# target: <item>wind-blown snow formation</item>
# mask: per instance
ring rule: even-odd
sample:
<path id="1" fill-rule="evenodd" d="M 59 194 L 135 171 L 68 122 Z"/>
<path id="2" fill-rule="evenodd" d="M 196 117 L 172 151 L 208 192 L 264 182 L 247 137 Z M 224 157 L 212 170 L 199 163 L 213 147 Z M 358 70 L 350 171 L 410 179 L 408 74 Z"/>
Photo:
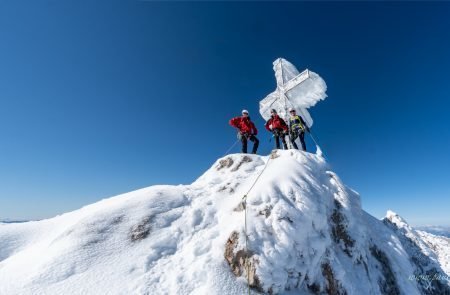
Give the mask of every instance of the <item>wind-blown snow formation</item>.
<path id="1" fill-rule="evenodd" d="M 448 279 L 427 280 L 417 276 L 427 274 L 449 275 L 448 263 L 436 247 L 438 237 L 424 238 L 425 233 L 415 231 L 395 213 L 390 213 L 382 222 L 362 210 L 359 195 L 344 185 L 321 156 L 294 150 L 278 151 L 270 156 L 232 154 L 216 161 L 211 168 L 191 185 L 167 186 L 154 186 L 107 199 L 71 212 L 46 220 L 16 224 L 0 224 L 0 294 L 243 294 L 247 292 L 247 277 L 249 277 L 253 293 L 312 294 L 449 294 Z M 243 194 L 248 190 L 267 163 L 267 167 L 247 198 L 248 248 L 245 247 Z"/>

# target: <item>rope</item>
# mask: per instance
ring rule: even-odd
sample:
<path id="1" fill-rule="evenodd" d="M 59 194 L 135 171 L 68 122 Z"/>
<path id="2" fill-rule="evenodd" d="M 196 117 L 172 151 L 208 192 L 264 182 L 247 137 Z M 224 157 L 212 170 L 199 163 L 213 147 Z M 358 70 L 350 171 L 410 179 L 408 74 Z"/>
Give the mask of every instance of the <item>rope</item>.
<path id="1" fill-rule="evenodd" d="M 313 134 L 311 128 L 309 132 L 308 132 L 311 138 L 314 142 L 316 145 L 317 146 L 321 147 L 320 146 L 318 142 Z M 328 161 L 326 162 L 329 162 L 329 158 L 328 157 L 322 148 L 319 149 L 323 152 L 322 153 L 323 157 Z"/>
<path id="2" fill-rule="evenodd" d="M 245 210 L 244 211 L 244 222 L 245 246 L 245 250 L 248 256 L 249 251 L 248 248 L 249 250 L 248 243 L 249 245 L 248 236 L 248 222 L 247 213 L 248 209 L 247 202 L 248 195 L 254 187 L 268 166 L 269 163 L 273 156 L 273 152 L 272 152 L 269 157 L 262 170 L 256 178 L 248 190 L 244 195 L 242 199 L 244 203 Z M 250 295 L 250 268 L 249 270 L 250 264 L 248 259 L 247 262 L 246 269 L 247 275 L 248 295 Z M 316 145 L 320 147 L 320 146 L 310 130 L 309 134 Z M 324 158 L 327 159 L 327 158 L 324 152 L 322 151 Z M 324 252 L 320 258 L 320 260 L 323 258 Z M 304 277 L 302 281 L 302 282 L 300 286 L 304 283 Z"/>
<path id="3" fill-rule="evenodd" d="M 272 153 L 271 153 L 268 160 L 267 161 L 262 170 L 257 177 L 251 186 L 248 190 L 246 194 L 245 193 L 242 199 L 243 199 L 245 209 L 244 212 L 244 218 L 245 222 L 244 226 L 245 242 L 245 249 L 247 256 L 248 254 L 248 238 L 247 223 L 248 225 L 247 218 L 247 207 L 248 209 L 247 202 L 247 197 L 250 192 L 254 187 L 261 176 L 266 169 L 268 165 L 268 164 L 272 158 Z M 247 267 L 246 265 L 247 271 L 248 294 L 250 295 L 250 280 L 249 282 L 250 277 L 249 264 L 249 260 L 247 260 Z"/>
<path id="4" fill-rule="evenodd" d="M 223 156 L 226 156 L 234 147 L 240 140 L 241 139 L 237 139 L 231 147 L 225 152 Z"/>

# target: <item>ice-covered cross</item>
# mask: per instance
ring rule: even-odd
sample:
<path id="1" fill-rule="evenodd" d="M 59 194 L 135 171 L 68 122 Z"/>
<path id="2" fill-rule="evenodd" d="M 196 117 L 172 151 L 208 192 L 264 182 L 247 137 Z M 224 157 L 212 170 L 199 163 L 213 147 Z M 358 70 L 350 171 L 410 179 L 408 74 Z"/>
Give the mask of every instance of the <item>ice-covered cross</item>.
<path id="1" fill-rule="evenodd" d="M 260 101 L 260 114 L 267 121 L 271 115 L 270 109 L 275 109 L 280 116 L 286 120 L 289 116 L 289 108 L 296 108 L 297 114 L 301 115 L 309 127 L 313 125 L 313 120 L 307 109 L 315 105 L 320 100 L 327 98 L 326 91 L 327 87 L 325 81 L 317 74 L 307 69 L 300 73 L 293 64 L 282 58 L 279 58 L 273 62 L 277 86 L 276 90 Z"/>

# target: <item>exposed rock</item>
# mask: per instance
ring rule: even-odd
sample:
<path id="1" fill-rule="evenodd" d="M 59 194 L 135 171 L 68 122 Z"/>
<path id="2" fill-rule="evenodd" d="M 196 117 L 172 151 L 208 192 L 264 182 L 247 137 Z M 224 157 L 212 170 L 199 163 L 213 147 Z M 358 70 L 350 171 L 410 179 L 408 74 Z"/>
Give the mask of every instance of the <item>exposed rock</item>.
<path id="1" fill-rule="evenodd" d="M 290 223 L 293 223 L 293 220 L 288 216 L 285 216 L 278 218 L 279 221 L 284 220 Z"/>
<path id="2" fill-rule="evenodd" d="M 230 182 L 229 182 L 225 185 L 221 186 L 218 190 L 218 192 L 222 192 L 228 189 L 228 187 L 230 184 Z"/>
<path id="3" fill-rule="evenodd" d="M 381 270 L 384 278 L 380 278 L 378 281 L 381 293 L 385 295 L 399 295 L 400 293 L 393 270 L 392 269 L 389 261 L 386 254 L 374 245 L 369 249 L 372 255 L 380 264 L 382 269 Z"/>
<path id="4" fill-rule="evenodd" d="M 235 231 L 233 231 L 226 243 L 225 251 L 224 256 L 230 267 L 235 276 L 241 276 L 245 275 L 245 277 L 248 281 L 249 286 L 257 290 L 258 291 L 263 292 L 262 286 L 260 281 L 256 274 L 256 264 L 259 262 L 253 257 L 253 253 L 244 249 L 239 250 L 235 253 L 238 244 L 239 238 L 239 234 Z"/>
<path id="5" fill-rule="evenodd" d="M 267 218 L 269 217 L 273 208 L 270 204 L 269 206 L 265 206 L 267 207 L 262 210 L 258 212 L 260 213 L 258 214 L 263 215 Z"/>
<path id="6" fill-rule="evenodd" d="M 334 242 L 339 244 L 342 240 L 344 248 L 343 251 L 350 257 L 352 258 L 351 249 L 354 245 L 355 241 L 351 238 L 347 231 L 346 217 L 342 214 L 341 209 L 342 209 L 342 205 L 338 200 L 334 200 L 335 203 L 335 207 L 331 216 L 331 232 Z"/>
<path id="7" fill-rule="evenodd" d="M 246 205 L 245 201 L 241 201 L 237 207 L 236 208 L 235 207 L 233 211 L 237 212 L 241 212 L 241 211 L 245 210 Z"/>
<path id="8" fill-rule="evenodd" d="M 326 279 L 326 287 L 325 289 L 327 294 L 332 295 L 346 295 L 347 293 L 345 289 L 344 290 L 342 286 L 335 278 L 330 264 L 327 262 L 328 263 L 323 263 L 321 266 L 322 270 L 322 274 L 325 279 Z"/>
<path id="9" fill-rule="evenodd" d="M 316 294 L 320 294 L 321 288 L 320 290 L 320 285 L 317 283 L 315 282 L 311 284 L 307 284 L 307 287 L 311 293 Z"/>
<path id="10" fill-rule="evenodd" d="M 229 193 L 232 194 L 235 192 L 235 188 L 239 186 L 239 183 L 236 183 L 233 188 L 232 186 L 231 188 L 230 184 L 232 183 L 228 182 L 227 184 L 220 187 L 217 192 L 222 192 L 226 190 L 228 190 Z"/>
<path id="11" fill-rule="evenodd" d="M 216 168 L 217 170 L 218 171 L 224 168 L 228 168 L 232 166 L 234 162 L 232 158 L 230 157 L 225 158 L 227 159 L 223 159 L 219 161 L 219 163 Z"/>
<path id="12" fill-rule="evenodd" d="M 217 192 L 222 192 L 226 190 L 227 188 L 227 186 L 221 186 L 218 190 Z"/>
<path id="13" fill-rule="evenodd" d="M 280 156 L 277 154 L 277 150 L 275 149 L 273 150 L 272 151 L 270 157 L 272 159 L 278 158 Z"/>
<path id="14" fill-rule="evenodd" d="M 225 258 L 230 265 L 232 264 L 234 255 L 234 249 L 237 247 L 239 236 L 238 232 L 234 231 L 233 231 L 227 241 L 224 254 Z"/>
<path id="15" fill-rule="evenodd" d="M 230 170 L 233 171 L 233 172 L 238 170 L 241 166 L 241 165 L 245 163 L 252 162 L 252 159 L 250 157 L 246 156 L 245 156 L 243 157 L 242 157 L 241 161 L 232 169 Z"/>
<path id="16" fill-rule="evenodd" d="M 132 242 L 135 242 L 147 238 L 150 232 L 151 228 L 151 223 L 150 225 L 151 217 L 145 217 L 139 224 L 135 225 L 131 228 L 130 234 L 130 238 Z"/>

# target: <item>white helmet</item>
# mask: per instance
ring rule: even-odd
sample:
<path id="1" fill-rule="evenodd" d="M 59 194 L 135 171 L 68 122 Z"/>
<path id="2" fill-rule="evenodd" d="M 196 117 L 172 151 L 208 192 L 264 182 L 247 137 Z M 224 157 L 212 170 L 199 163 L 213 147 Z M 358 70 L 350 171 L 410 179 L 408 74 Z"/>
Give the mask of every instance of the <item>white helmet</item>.
<path id="1" fill-rule="evenodd" d="M 295 109 L 294 108 L 290 108 L 289 111 L 290 112 L 294 111 L 295 113 Z"/>
<path id="2" fill-rule="evenodd" d="M 244 109 L 243 111 L 242 109 L 242 114 L 247 113 L 245 114 L 249 114 L 248 110 Z"/>

